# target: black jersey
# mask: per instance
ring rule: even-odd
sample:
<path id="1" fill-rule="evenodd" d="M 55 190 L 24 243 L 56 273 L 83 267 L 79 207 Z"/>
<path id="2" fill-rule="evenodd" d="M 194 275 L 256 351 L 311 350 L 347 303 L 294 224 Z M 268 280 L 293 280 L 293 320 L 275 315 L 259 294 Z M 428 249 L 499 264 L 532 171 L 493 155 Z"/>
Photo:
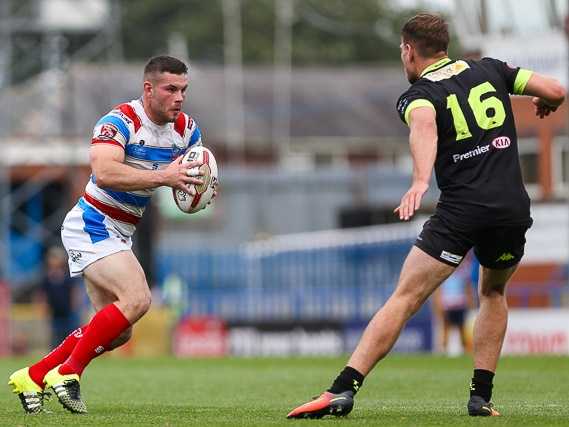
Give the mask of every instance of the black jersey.
<path id="1" fill-rule="evenodd" d="M 511 66 L 495 59 L 487 58 L 478 61 L 468 60 L 453 61 L 446 58 L 425 70 L 422 76 L 398 99 L 397 108 L 400 118 L 408 124 L 409 111 L 420 106 L 431 106 L 435 109 L 438 134 L 438 143 L 435 170 L 437 184 L 441 192 L 437 208 L 437 214 L 457 224 L 474 225 L 524 225 L 530 223 L 530 200 L 523 184 L 518 155 L 517 138 L 510 98 L 510 94 L 522 94 L 532 72 Z"/>

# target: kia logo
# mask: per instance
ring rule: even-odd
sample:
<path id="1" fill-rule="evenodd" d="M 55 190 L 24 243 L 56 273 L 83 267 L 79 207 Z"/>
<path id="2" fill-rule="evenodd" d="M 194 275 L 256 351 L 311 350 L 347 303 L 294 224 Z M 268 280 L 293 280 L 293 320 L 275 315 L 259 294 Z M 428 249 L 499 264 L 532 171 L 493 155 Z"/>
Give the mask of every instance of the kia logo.
<path id="1" fill-rule="evenodd" d="M 510 138 L 506 136 L 502 136 L 502 137 L 495 138 L 492 142 L 492 146 L 496 148 L 497 149 L 503 149 L 509 147 L 511 144 Z"/>

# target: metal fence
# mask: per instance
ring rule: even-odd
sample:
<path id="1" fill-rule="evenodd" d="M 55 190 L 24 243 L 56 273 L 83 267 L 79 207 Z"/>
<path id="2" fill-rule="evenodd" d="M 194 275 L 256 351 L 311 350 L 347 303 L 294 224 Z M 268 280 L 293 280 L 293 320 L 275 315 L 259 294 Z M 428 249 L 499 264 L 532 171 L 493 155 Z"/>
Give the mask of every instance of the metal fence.
<path id="1" fill-rule="evenodd" d="M 230 321 L 344 320 L 371 317 L 390 295 L 396 284 L 400 269 L 417 233 L 417 227 L 392 225 L 348 230 L 293 234 L 245 244 L 233 251 L 190 251 L 172 247 L 161 253 L 157 263 L 158 280 L 165 302 L 178 307 L 180 316 L 218 315 Z"/>
<path id="2" fill-rule="evenodd" d="M 208 249 L 204 250 L 173 246 L 161 250 L 156 263 L 157 279 L 164 302 L 175 307 L 180 317 L 187 316 L 218 315 L 230 322 L 289 321 L 345 321 L 371 318 L 384 303 L 395 287 L 402 264 L 419 231 L 422 221 L 413 223 L 398 224 L 283 235 L 244 244 L 234 250 Z M 512 307 L 569 307 L 569 275 L 546 282 L 533 283 L 512 283 L 508 289 L 508 297 Z"/>

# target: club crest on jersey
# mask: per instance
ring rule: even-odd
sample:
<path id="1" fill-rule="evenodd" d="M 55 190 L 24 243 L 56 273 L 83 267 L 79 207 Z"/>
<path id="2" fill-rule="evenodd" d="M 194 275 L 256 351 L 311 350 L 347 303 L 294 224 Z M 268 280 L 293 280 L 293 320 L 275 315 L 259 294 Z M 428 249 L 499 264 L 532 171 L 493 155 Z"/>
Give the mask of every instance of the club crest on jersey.
<path id="1" fill-rule="evenodd" d="M 492 146 L 496 148 L 497 149 L 504 149 L 510 146 L 511 142 L 510 138 L 506 136 L 502 136 L 502 137 L 495 138 L 492 142 Z"/>
<path id="2" fill-rule="evenodd" d="M 100 136 L 110 138 L 114 138 L 114 137 L 118 132 L 118 128 L 114 125 L 110 123 L 105 123 L 101 126 L 100 135 Z"/>
<path id="3" fill-rule="evenodd" d="M 183 151 L 181 147 L 174 143 L 171 145 L 172 151 L 172 153 L 174 157 L 175 157 L 179 156 L 182 152 Z"/>

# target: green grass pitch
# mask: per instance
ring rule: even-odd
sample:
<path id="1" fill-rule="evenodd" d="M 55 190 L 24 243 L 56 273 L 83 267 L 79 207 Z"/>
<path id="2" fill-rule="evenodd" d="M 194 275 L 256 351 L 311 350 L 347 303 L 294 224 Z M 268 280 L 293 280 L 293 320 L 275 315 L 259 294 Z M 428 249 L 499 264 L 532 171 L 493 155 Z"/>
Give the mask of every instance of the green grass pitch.
<path id="1" fill-rule="evenodd" d="M 7 385 L 9 374 L 33 361 L 29 359 L 0 359 L 0 377 L 4 384 L 0 394 L 0 426 L 169 426 L 373 426 L 470 426 L 474 425 L 551 426 L 569 426 L 569 357 L 503 357 L 496 376 L 493 402 L 502 417 L 472 418 L 466 414 L 469 381 L 472 374 L 472 362 L 469 356 L 452 358 L 428 355 L 390 355 L 377 365 L 356 397 L 354 411 L 345 418 L 326 417 L 320 420 L 286 420 L 286 413 L 325 390 L 343 367 L 348 358 L 245 358 L 189 359 L 164 358 L 148 359 L 115 357 L 111 355 L 93 361 L 82 378 L 82 395 L 90 413 L 82 415 L 71 414 L 62 409 L 55 397 L 44 406 L 54 413 L 35 415 L 24 414 L 18 398 Z"/>

